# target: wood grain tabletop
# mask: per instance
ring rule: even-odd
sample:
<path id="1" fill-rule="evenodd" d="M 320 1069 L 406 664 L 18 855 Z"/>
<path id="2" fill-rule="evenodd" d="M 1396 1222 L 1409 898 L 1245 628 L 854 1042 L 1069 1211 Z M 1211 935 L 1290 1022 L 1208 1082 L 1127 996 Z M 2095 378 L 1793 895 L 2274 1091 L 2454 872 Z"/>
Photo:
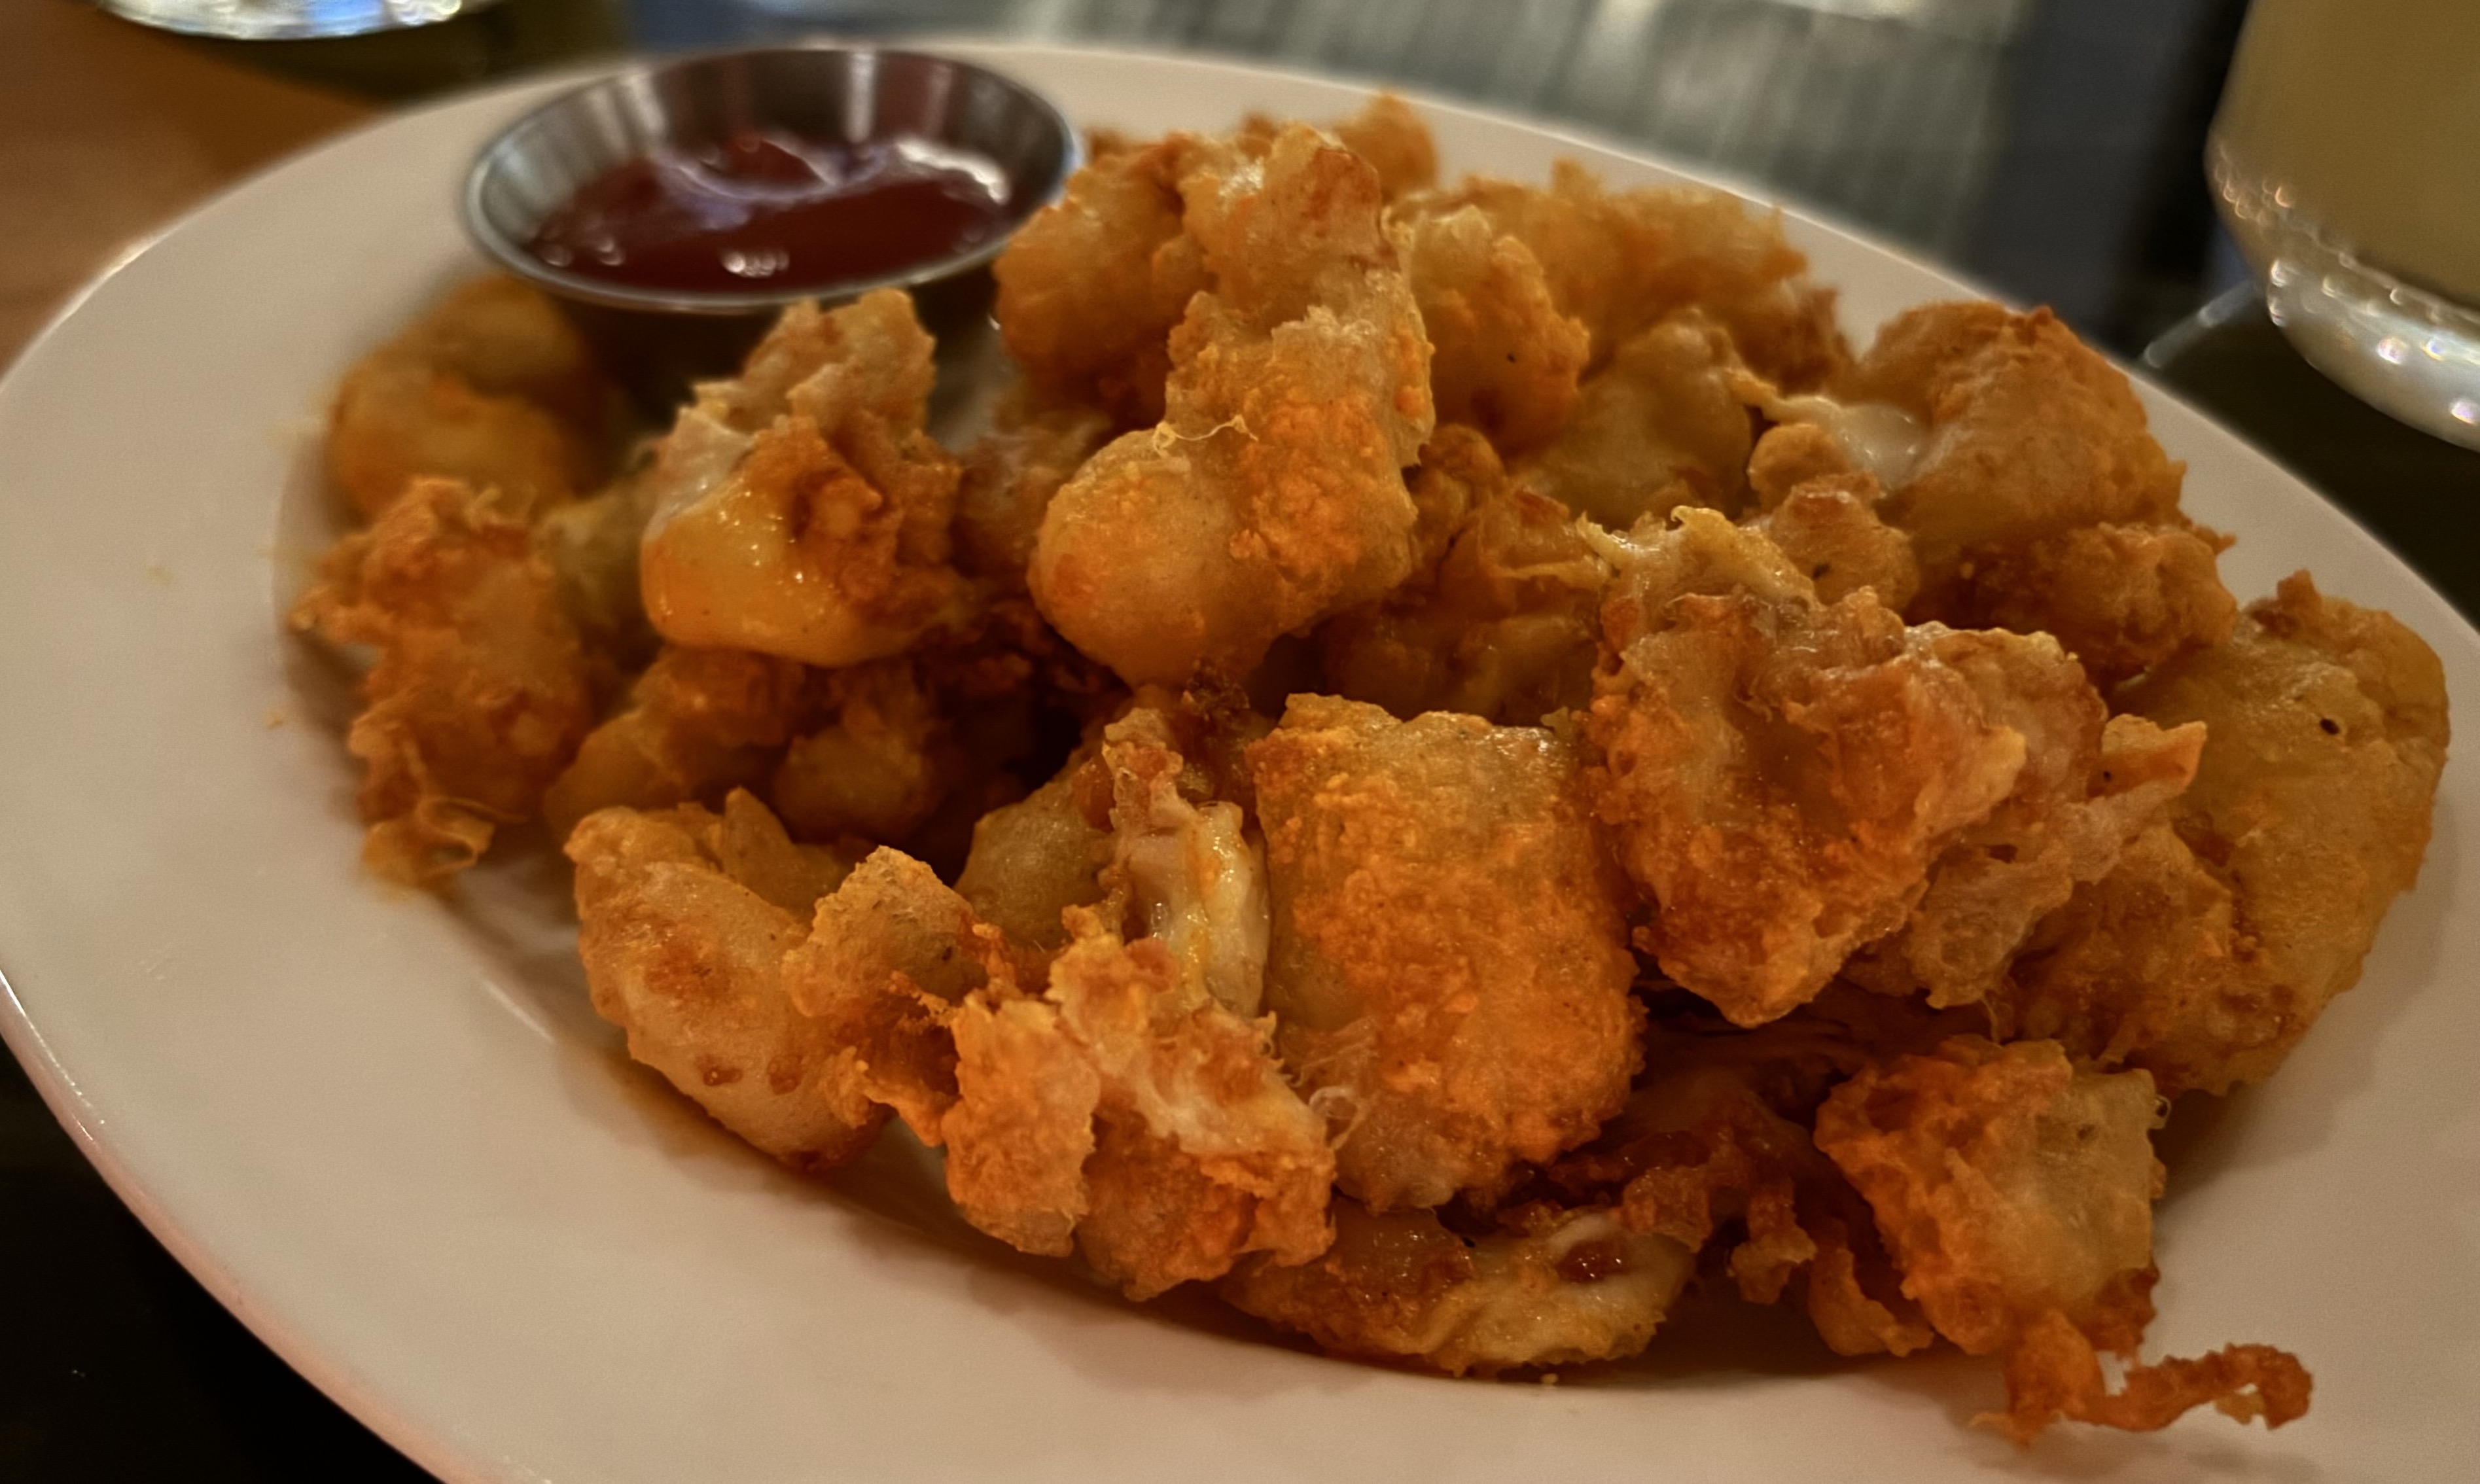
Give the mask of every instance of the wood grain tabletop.
<path id="1" fill-rule="evenodd" d="M 365 118 L 375 112 L 371 104 L 246 69 L 183 40 L 131 26 L 76 0 L 0 0 L 0 367 L 5 367 L 79 286 L 177 214 L 271 159 Z"/>

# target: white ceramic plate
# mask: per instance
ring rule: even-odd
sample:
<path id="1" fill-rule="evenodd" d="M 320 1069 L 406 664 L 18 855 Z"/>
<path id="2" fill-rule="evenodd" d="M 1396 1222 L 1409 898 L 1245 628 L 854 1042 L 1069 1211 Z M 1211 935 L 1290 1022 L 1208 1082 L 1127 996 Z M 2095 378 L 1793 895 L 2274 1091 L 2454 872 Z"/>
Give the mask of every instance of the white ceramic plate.
<path id="1" fill-rule="evenodd" d="M 2158 1346 L 2185 1353 L 2235 1339 L 2293 1346 L 2318 1374 L 2311 1418 L 2274 1436 L 2206 1414 L 2143 1439 L 2059 1427 L 2028 1455 L 1962 1421 L 1998 1398 L 1994 1375 L 1952 1357 L 1847 1368 L 1778 1333 L 1665 1336 L 1645 1362 L 1555 1387 L 1444 1382 L 1316 1358 L 1178 1307 L 1139 1310 L 959 1228 L 895 1141 L 832 1188 L 787 1178 L 620 1061 L 585 1005 L 548 870 L 502 868 L 474 883 L 465 908 L 379 888 L 356 870 L 350 767 L 335 737 L 335 683 L 278 632 L 319 532 L 316 425 L 337 373 L 476 260 L 457 231 L 452 192 L 468 157 L 498 125 L 558 84 L 531 84 L 398 117 L 299 158 L 208 205 L 110 273 L 0 382 L 0 950 L 7 1038 L 116 1190 L 216 1294 L 310 1377 L 423 1464 L 457 1481 L 1381 1479 L 1899 1479 L 1915 1484 L 1995 1472 L 2093 1479 L 2466 1480 L 2480 1476 L 2480 778 L 2466 754 L 2448 767 L 2420 888 L 2395 908 L 2364 976 L 2273 1084 L 2171 1131 L 2183 1146 L 2161 1222 Z M 2331 592 L 2392 608 L 2441 652 L 2456 697 L 2480 696 L 2480 640 L 2399 562 L 2277 467 L 2164 395 L 2146 393 L 2162 442 L 2189 463 L 2189 509 L 2242 538 L 2223 570 L 2243 596 L 2306 564 Z M 1139 129 L 1228 123 L 1249 108 L 1323 118 L 1356 106 L 1356 89 L 1205 62 L 1051 49 L 964 47 L 1058 95 L 1079 118 Z M 1563 153 L 1633 184 L 1674 172 L 1519 122 L 1432 107 L 1447 165 L 1537 179 Z M 1863 335 L 1889 311 L 1963 286 L 1854 236 L 1796 218 L 1791 228 Z"/>

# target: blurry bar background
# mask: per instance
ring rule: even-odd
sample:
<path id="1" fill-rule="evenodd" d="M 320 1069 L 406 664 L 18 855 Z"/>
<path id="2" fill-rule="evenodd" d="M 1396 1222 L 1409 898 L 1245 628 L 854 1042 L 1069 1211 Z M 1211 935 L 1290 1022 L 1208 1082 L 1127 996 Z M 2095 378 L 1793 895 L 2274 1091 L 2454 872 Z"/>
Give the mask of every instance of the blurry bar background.
<path id="1" fill-rule="evenodd" d="M 2243 275 L 2235 255 L 2221 245 L 2199 165 L 2205 134 L 2246 0 L 511 0 L 428 31 L 335 41 L 206 44 L 205 49 L 370 97 L 405 99 L 596 52 L 699 47 L 822 34 L 881 38 L 942 32 L 1206 52 L 1352 75 L 1559 121 L 1715 168 L 1954 265 L 2010 298 L 2050 304 L 2088 336 L 2128 354 Z"/>
<path id="2" fill-rule="evenodd" d="M 2235 255 L 2216 269 L 2210 247 L 2216 233 L 2198 165 L 2205 128 L 2245 8 L 2241 0 L 630 0 L 631 26 L 643 44 L 703 44 L 729 12 L 733 36 L 757 38 L 816 28 L 871 35 L 940 29 L 1208 51 L 1360 76 L 1559 120 L 1729 172 L 1957 265 L 2013 297 L 2049 303 L 2097 339 L 2133 350 L 2240 273 Z"/>

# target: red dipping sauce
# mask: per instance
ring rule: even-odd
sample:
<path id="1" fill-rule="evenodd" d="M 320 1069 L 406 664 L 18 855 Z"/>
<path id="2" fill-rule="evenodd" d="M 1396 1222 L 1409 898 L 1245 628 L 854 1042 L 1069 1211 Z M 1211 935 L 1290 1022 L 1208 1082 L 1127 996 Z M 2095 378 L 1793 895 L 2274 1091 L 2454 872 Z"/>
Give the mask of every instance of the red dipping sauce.
<path id="1" fill-rule="evenodd" d="M 994 161 L 919 139 L 900 138 L 851 143 L 812 141 L 772 130 L 752 131 L 696 149 L 659 148 L 590 180 L 546 218 L 526 245 L 534 256 L 555 269 L 636 287 L 699 292 L 794 289 L 886 275 L 969 250 L 998 236 L 1008 219 L 1008 178 Z"/>

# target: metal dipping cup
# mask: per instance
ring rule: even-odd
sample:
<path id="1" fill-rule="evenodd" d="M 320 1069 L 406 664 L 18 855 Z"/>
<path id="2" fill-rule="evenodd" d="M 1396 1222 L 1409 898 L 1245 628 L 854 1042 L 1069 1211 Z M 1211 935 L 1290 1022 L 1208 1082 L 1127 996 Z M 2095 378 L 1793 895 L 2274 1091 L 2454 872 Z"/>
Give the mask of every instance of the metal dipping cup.
<path id="1" fill-rule="evenodd" d="M 835 304 L 885 286 L 908 289 L 924 326 L 943 341 L 984 325 L 995 288 L 987 268 L 1018 226 L 1057 196 L 1082 157 L 1076 133 L 1054 104 L 1020 83 L 971 64 L 932 54 L 858 45 L 814 44 L 702 54 L 638 64 L 555 98 L 516 120 L 483 148 L 467 176 L 463 201 L 465 225 L 478 245 L 504 269 L 545 290 L 566 310 L 612 374 L 651 412 L 669 410 L 692 381 L 729 374 L 788 304 L 811 299 Z M 546 217 L 587 182 L 659 145 L 693 150 L 755 129 L 777 129 L 801 138 L 852 143 L 905 136 L 977 153 L 993 161 L 1009 179 L 1008 212 L 995 235 L 969 250 L 872 277 L 720 293 L 642 288 L 564 271 L 542 262 L 527 245 Z"/>

